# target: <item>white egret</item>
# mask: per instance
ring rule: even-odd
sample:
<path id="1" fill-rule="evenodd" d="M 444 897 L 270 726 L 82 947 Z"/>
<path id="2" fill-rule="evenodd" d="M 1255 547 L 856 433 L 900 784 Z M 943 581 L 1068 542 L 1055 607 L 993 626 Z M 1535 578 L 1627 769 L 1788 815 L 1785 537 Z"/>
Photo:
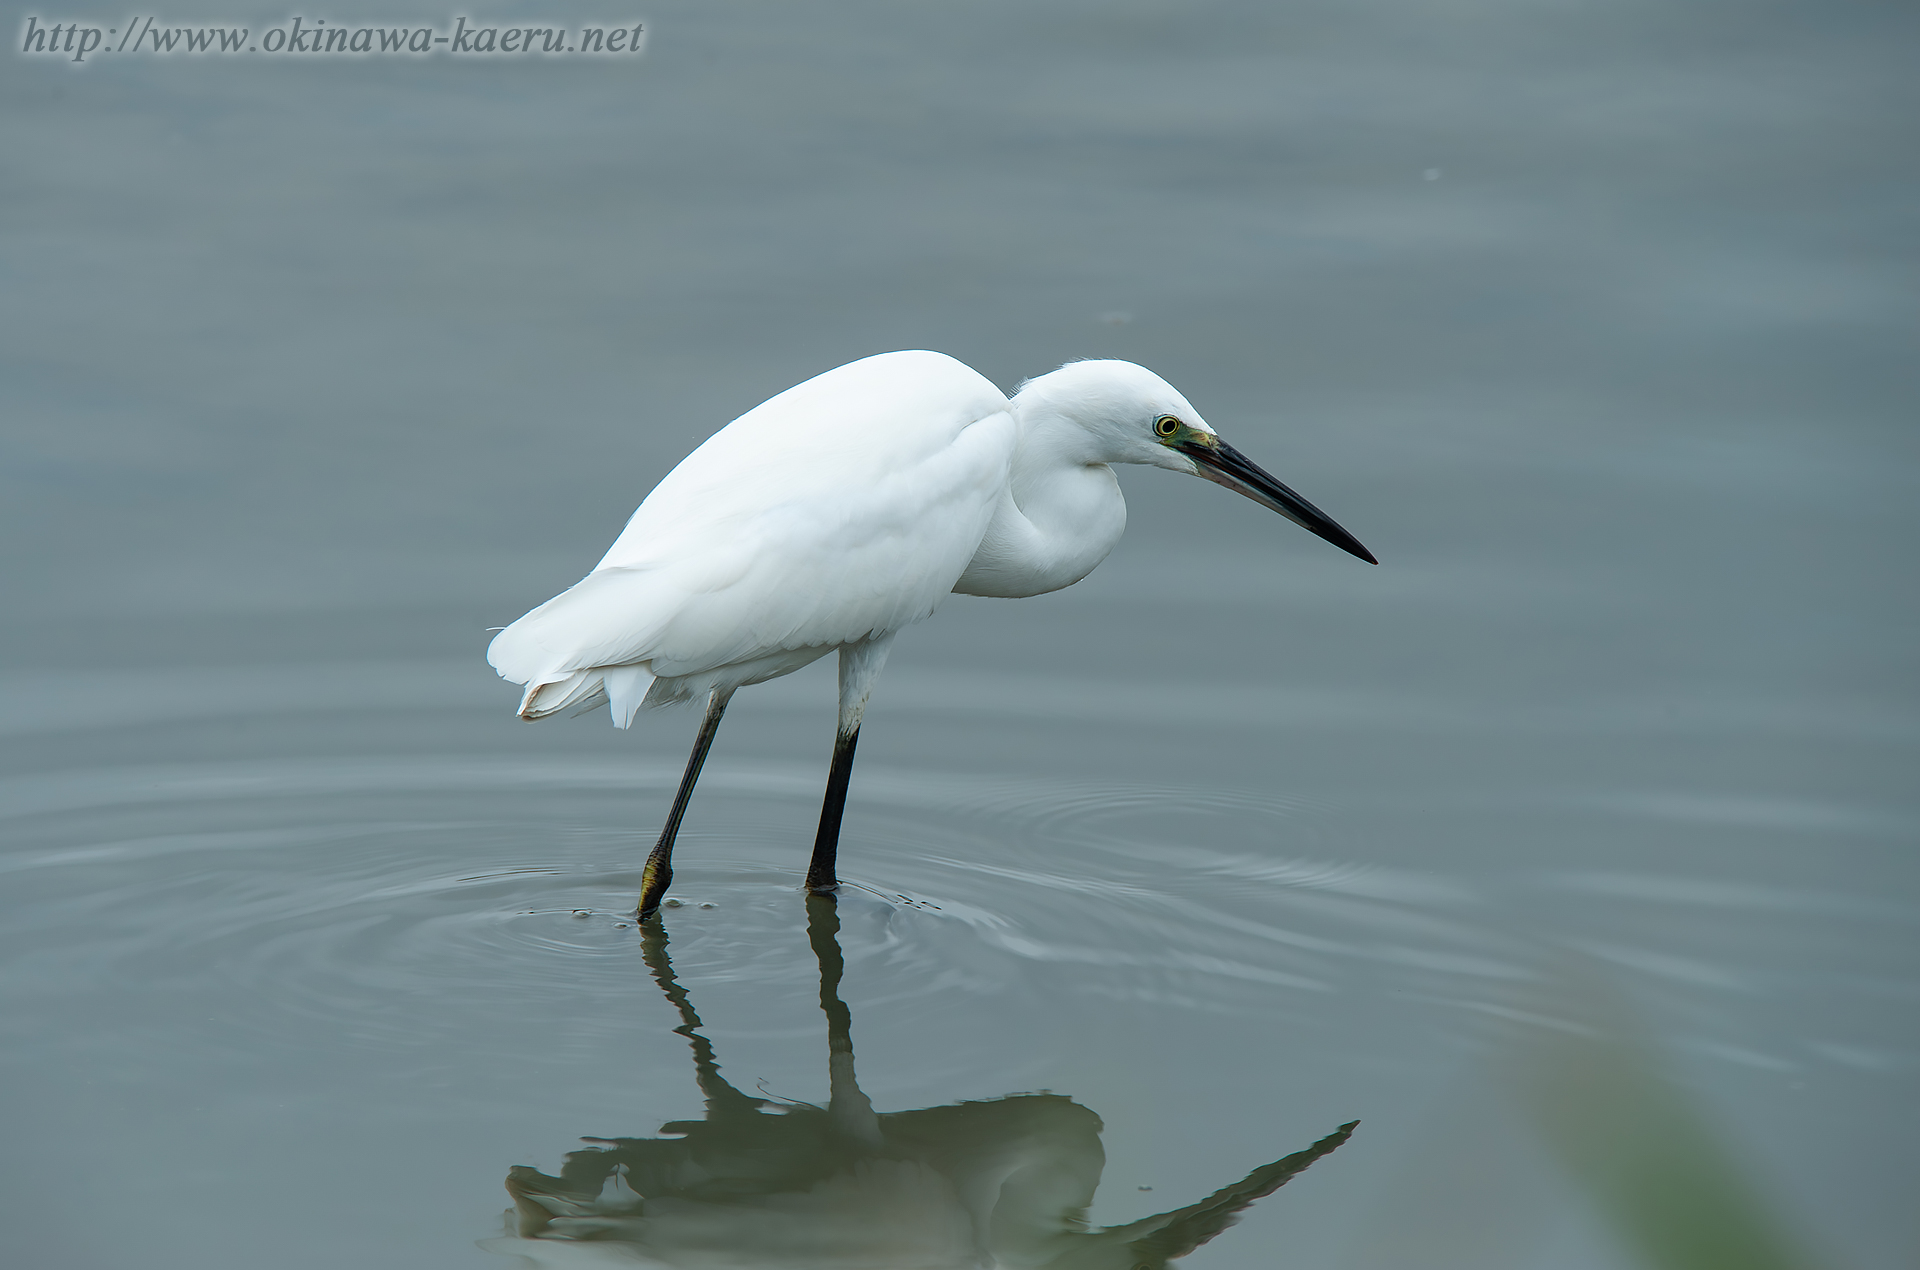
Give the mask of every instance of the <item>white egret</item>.
<path id="1" fill-rule="evenodd" d="M 840 825 L 862 716 L 896 633 L 933 613 L 947 593 L 1025 598 L 1080 581 L 1110 553 L 1125 527 L 1125 504 L 1111 465 L 1130 462 L 1198 475 L 1257 501 L 1355 556 L 1375 563 L 1367 549 L 1318 509 L 1224 442 L 1176 390 L 1138 364 L 1109 360 L 1074 361 L 1024 384 L 1011 399 L 966 364 L 932 351 L 875 355 L 824 373 L 775 396 L 712 435 L 658 484 L 588 576 L 500 631 L 487 656 L 504 679 L 526 686 L 517 713 L 527 721 L 607 703 L 615 726 L 625 729 L 640 708 L 703 697 L 706 712 L 663 830 L 643 870 L 639 917 L 651 917 L 670 883 L 673 842 L 724 710 L 736 689 L 790 673 L 833 651 L 839 652 L 839 717 L 828 783 L 806 886 L 832 891 Z"/>

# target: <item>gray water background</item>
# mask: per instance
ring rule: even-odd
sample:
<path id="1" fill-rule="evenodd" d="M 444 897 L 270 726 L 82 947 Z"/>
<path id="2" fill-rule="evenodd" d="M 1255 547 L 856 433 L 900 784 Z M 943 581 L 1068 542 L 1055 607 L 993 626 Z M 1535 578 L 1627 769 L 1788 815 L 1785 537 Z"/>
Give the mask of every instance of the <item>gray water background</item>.
<path id="1" fill-rule="evenodd" d="M 1127 472 L 1128 538 L 1087 582 L 1032 602 L 957 599 L 900 641 L 868 720 L 844 847 L 846 973 L 862 1085 L 883 1111 L 1052 1088 L 1105 1119 L 1104 1223 L 1184 1204 L 1358 1117 L 1357 1137 L 1190 1258 L 1192 1267 L 1671 1267 L 1586 1160 L 1577 1109 L 1629 1088 L 1688 1120 L 1711 1189 L 1746 1195 L 1782 1265 L 1890 1270 L 1920 1255 L 1915 748 L 1915 13 L 1872 3 L 1031 4 L 763 6 L 651 1 L 646 54 L 620 61 L 4 58 L 3 640 L 0 930 L 8 1265 L 86 1267 L 491 1266 L 506 1169 L 699 1113 L 684 1041 L 619 920 L 695 724 L 685 712 L 523 726 L 480 655 L 497 627 L 589 568 L 649 486 L 713 428 L 794 381 L 877 350 L 940 348 L 1008 387 L 1074 356 L 1130 357 L 1162 373 L 1235 443 L 1351 528 L 1383 561 L 1370 569 L 1241 499 L 1157 472 Z M 797 894 L 831 730 L 825 665 L 739 697 L 682 838 L 674 962 L 733 1081 L 802 1100 L 825 1097 L 824 1040 Z M 1625 1076 L 1582 1084 L 1539 1037 L 1599 1037 Z M 454 12 L 401 4 L 328 10 L 334 21 L 450 23 Z M 280 22 L 280 10 L 200 6 L 162 20 Z M 533 14 L 573 26 L 626 13 Z"/>

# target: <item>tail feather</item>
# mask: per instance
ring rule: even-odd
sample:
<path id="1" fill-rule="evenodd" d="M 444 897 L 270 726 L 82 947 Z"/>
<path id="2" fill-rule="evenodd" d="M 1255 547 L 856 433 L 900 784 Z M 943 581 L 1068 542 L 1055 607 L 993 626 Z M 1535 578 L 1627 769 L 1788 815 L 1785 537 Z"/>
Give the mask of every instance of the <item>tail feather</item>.
<path id="1" fill-rule="evenodd" d="M 587 708 L 594 704 L 589 698 L 604 694 L 603 673 L 598 667 L 573 672 L 557 680 L 535 681 L 528 685 L 517 712 L 520 718 L 530 721 L 544 718 L 575 705 Z"/>
<path id="2" fill-rule="evenodd" d="M 538 680 L 529 684 L 518 709 L 519 718 L 532 721 L 570 710 L 577 715 L 603 704 L 609 705 L 614 727 L 626 729 L 639 710 L 655 678 L 646 666 L 630 665 L 581 669 L 544 682 Z"/>
<path id="3" fill-rule="evenodd" d="M 613 723 L 616 728 L 627 729 L 641 705 L 656 677 L 645 666 L 631 665 L 603 669 L 601 673 Z"/>

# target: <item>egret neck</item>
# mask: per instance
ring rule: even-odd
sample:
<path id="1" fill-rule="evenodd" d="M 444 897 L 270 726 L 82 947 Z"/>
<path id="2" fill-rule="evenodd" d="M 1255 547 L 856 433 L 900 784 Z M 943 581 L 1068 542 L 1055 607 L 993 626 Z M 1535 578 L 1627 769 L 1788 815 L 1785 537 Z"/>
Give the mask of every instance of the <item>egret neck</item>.
<path id="1" fill-rule="evenodd" d="M 953 591 L 978 596 L 1021 598 L 1058 590 L 1085 578 L 1114 549 L 1126 525 L 1125 501 L 1110 463 L 1120 458 L 1103 448 L 1101 434 L 1047 400 L 1022 392 L 1011 402 L 1020 431 L 1007 482 L 985 537 Z"/>

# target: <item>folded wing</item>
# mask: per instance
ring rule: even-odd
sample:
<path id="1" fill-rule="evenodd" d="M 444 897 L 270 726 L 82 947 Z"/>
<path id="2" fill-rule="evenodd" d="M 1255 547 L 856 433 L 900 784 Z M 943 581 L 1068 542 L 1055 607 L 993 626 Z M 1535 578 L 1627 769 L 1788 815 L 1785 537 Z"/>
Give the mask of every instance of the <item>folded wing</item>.
<path id="1" fill-rule="evenodd" d="M 489 648 L 489 660 L 506 680 L 529 685 L 521 710 L 530 718 L 614 696 L 616 722 L 622 722 L 621 677 L 607 681 L 610 668 L 638 667 L 651 677 L 672 679 L 750 663 L 779 674 L 813 658 L 785 656 L 804 649 L 818 652 L 929 616 L 967 566 L 989 523 L 1004 483 L 1016 435 L 1005 397 L 992 384 L 952 358 L 916 351 L 883 355 L 836 369 L 781 394 L 716 433 L 659 483 L 592 574 L 504 629 Z"/>

